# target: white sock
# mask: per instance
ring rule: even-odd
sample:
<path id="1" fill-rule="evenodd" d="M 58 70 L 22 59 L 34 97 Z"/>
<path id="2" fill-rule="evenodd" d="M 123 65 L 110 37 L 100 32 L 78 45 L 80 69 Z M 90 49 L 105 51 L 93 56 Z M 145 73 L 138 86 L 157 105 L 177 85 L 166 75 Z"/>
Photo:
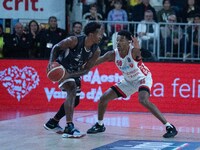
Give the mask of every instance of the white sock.
<path id="1" fill-rule="evenodd" d="M 98 124 L 101 125 L 103 125 L 103 120 L 98 120 Z"/>
<path id="2" fill-rule="evenodd" d="M 169 126 L 172 128 L 174 127 L 168 122 L 165 124 L 166 127 Z"/>

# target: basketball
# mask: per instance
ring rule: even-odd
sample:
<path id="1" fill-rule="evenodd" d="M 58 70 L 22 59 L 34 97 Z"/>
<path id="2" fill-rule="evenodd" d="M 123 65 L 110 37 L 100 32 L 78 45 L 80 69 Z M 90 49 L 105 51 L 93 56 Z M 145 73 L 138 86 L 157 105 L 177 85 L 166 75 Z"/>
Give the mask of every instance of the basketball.
<path id="1" fill-rule="evenodd" d="M 53 68 L 47 72 L 47 76 L 51 81 L 56 82 L 60 81 L 64 76 L 65 74 L 65 70 L 63 66 L 56 62 L 53 62 L 51 67 Z"/>

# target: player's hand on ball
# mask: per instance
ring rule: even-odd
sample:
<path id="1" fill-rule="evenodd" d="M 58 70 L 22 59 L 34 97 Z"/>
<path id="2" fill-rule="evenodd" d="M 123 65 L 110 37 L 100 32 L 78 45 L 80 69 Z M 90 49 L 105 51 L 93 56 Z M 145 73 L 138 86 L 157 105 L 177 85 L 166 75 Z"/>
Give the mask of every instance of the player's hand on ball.
<path id="1" fill-rule="evenodd" d="M 57 62 L 49 62 L 47 66 L 47 72 L 48 72 L 54 68 L 57 67 L 62 66 Z"/>
<path id="2" fill-rule="evenodd" d="M 53 62 L 49 62 L 47 66 L 47 71 L 46 69 L 47 73 L 53 68 Z"/>
<path id="3" fill-rule="evenodd" d="M 66 79 L 70 77 L 70 75 L 65 69 L 65 74 L 63 78 L 64 79 Z"/>
<path id="4" fill-rule="evenodd" d="M 57 62 L 51 62 L 53 63 L 49 63 L 47 67 L 47 76 L 50 80 L 54 82 L 58 82 L 64 80 L 69 77 L 69 74 L 63 66 Z"/>

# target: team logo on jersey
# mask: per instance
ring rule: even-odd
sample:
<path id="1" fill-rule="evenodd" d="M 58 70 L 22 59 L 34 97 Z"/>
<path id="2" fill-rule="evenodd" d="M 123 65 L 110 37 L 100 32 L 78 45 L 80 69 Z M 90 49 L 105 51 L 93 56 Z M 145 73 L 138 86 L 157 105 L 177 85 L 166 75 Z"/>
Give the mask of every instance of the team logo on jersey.
<path id="1" fill-rule="evenodd" d="M 1 71 L 0 72 L 0 81 L 1 81 L 3 86 L 7 89 L 8 93 L 14 97 L 19 101 L 27 95 L 31 90 L 36 88 L 40 81 L 39 76 L 37 72 L 34 68 L 30 67 L 27 66 L 21 69 L 20 70 L 17 66 L 13 66 Z"/>
<path id="2" fill-rule="evenodd" d="M 140 80 L 140 84 L 145 84 L 145 79 L 141 79 L 143 80 Z"/>
<path id="3" fill-rule="evenodd" d="M 122 61 L 121 60 L 117 60 L 116 62 L 118 66 L 122 66 Z"/>
<path id="4" fill-rule="evenodd" d="M 130 68 L 133 68 L 134 64 L 133 66 L 133 63 L 131 63 L 129 64 Z"/>
<path id="5" fill-rule="evenodd" d="M 128 56 L 127 58 L 127 61 L 130 62 L 131 62 L 131 60 Z"/>
<path id="6" fill-rule="evenodd" d="M 73 58 L 78 62 L 80 60 L 81 56 L 79 53 L 76 57 L 77 58 Z"/>
<path id="7" fill-rule="evenodd" d="M 82 51 L 78 54 L 77 55 L 74 59 L 77 61 L 79 61 L 81 57 L 82 53 Z"/>

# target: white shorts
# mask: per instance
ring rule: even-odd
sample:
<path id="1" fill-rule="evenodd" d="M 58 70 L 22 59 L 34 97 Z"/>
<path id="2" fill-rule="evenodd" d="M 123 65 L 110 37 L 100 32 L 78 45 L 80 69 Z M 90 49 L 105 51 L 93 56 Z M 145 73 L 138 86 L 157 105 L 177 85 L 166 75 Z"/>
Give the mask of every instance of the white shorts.
<path id="1" fill-rule="evenodd" d="M 137 92 L 138 92 L 139 88 L 145 87 L 143 88 L 149 89 L 149 93 L 150 91 L 152 86 L 152 82 L 153 83 L 151 74 L 148 74 L 144 79 L 134 82 L 130 82 L 124 79 L 118 83 L 114 86 L 116 89 L 120 94 L 121 95 L 124 97 L 127 97 Z"/>

